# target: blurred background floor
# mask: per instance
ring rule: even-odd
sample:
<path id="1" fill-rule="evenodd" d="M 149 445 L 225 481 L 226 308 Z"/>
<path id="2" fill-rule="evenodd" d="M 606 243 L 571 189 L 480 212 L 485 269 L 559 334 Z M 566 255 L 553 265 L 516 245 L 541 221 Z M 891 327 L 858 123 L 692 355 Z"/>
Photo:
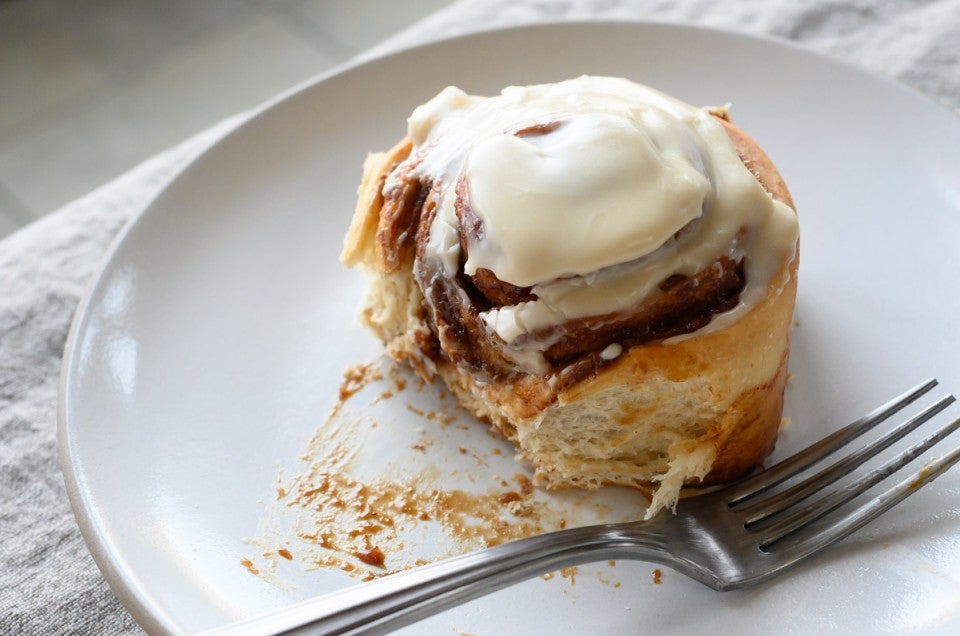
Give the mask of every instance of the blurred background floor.
<path id="1" fill-rule="evenodd" d="M 441 0 L 0 0 L 0 238 L 113 178 L 139 162 L 234 113 L 252 107 L 292 85 L 343 62 L 451 2 Z"/>

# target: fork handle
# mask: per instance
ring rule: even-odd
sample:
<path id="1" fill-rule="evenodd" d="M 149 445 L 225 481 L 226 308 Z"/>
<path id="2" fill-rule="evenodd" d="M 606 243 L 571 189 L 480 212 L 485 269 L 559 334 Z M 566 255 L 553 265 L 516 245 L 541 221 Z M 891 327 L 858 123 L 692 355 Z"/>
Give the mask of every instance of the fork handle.
<path id="1" fill-rule="evenodd" d="M 207 636 L 282 634 L 382 634 L 524 580 L 562 568 L 589 562 L 626 557 L 642 560 L 663 561 L 666 555 L 662 537 L 653 531 L 647 536 L 638 536 L 635 523 L 630 534 L 622 532 L 616 524 L 568 529 L 516 541 L 398 573 L 311 599 L 260 617 L 235 623 L 207 632 Z"/>

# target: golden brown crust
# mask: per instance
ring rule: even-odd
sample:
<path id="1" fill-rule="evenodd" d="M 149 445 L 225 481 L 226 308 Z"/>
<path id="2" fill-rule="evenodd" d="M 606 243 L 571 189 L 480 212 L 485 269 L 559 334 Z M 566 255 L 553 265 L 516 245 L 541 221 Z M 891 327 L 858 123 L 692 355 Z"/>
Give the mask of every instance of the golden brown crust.
<path id="1" fill-rule="evenodd" d="M 716 441 L 716 457 L 708 475 L 702 480 L 702 484 L 718 483 L 735 479 L 752 471 L 773 451 L 780 427 L 783 404 L 783 396 L 787 375 L 787 356 L 785 352 L 777 372 L 771 381 L 744 392 L 733 404 L 733 410 L 742 414 L 736 425 L 723 431 Z"/>
<path id="2" fill-rule="evenodd" d="M 737 150 L 740 159 L 766 190 L 776 199 L 795 209 L 792 198 L 782 177 L 766 153 L 753 139 L 727 119 L 721 117 L 717 117 Z"/>
<path id="3" fill-rule="evenodd" d="M 399 268 L 398 259 L 385 252 L 379 238 L 382 226 L 390 222 L 381 214 L 384 201 L 383 190 L 387 177 L 398 164 L 408 157 L 413 145 L 409 138 L 404 138 L 386 153 L 374 153 L 369 155 L 364 164 L 361 182 L 358 188 L 358 199 L 356 209 L 346 236 L 340 259 L 342 264 L 348 267 L 363 265 L 378 272 L 385 273 Z"/>

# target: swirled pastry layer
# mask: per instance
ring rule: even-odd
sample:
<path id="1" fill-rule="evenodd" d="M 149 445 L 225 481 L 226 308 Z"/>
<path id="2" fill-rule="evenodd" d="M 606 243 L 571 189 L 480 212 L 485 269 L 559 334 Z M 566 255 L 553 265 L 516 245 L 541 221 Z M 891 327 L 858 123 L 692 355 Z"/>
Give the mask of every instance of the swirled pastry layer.
<path id="1" fill-rule="evenodd" d="M 394 209 L 421 206 L 399 216 L 419 218 L 415 238 L 410 227 L 404 239 L 417 242 L 416 272 L 444 345 L 464 329 L 497 351 L 483 360 L 468 356 L 462 362 L 498 373 L 507 367 L 545 374 L 551 365 L 605 346 L 621 332 L 623 345 L 722 327 L 755 306 L 784 262 L 793 258 L 798 232 L 794 210 L 768 193 L 742 161 L 720 117 L 624 79 L 583 77 L 555 84 L 506 88 L 498 97 L 477 98 L 450 87 L 412 113 L 408 127 L 412 151 L 389 175 L 383 192 Z M 470 316 L 453 316 L 447 305 L 463 305 Z M 507 365 L 490 363 L 502 357 Z"/>
<path id="2" fill-rule="evenodd" d="M 367 158 L 356 211 L 341 259 L 347 265 L 362 265 L 372 276 L 360 318 L 384 341 L 391 356 L 411 363 L 424 377 L 440 376 L 466 409 L 497 427 L 536 469 L 536 482 L 549 488 L 594 488 L 610 482 L 653 490 L 650 514 L 675 502 L 682 484 L 730 479 L 751 470 L 772 450 L 780 421 L 797 272 L 798 225 L 790 196 L 777 170 L 756 143 L 727 121 L 725 109 L 697 109 L 652 89 L 622 79 L 583 77 L 555 84 L 507 88 L 498 96 L 482 99 L 450 87 L 412 113 L 406 138 L 389 151 Z"/>

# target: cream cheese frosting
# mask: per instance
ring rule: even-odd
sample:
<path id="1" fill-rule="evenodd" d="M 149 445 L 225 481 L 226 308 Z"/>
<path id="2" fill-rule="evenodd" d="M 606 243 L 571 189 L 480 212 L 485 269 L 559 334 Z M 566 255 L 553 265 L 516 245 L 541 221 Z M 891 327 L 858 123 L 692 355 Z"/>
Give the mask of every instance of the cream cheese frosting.
<path id="1" fill-rule="evenodd" d="M 702 214 L 703 205 L 711 183 L 673 148 L 661 153 L 652 134 L 635 119 L 609 113 L 592 111 L 563 121 L 549 134 L 526 137 L 499 134 L 482 141 L 468 154 L 464 172 L 471 206 L 484 225 L 484 240 L 471 243 L 464 273 L 472 275 L 481 267 L 493 271 L 500 280 L 519 286 L 529 286 L 570 276 L 585 275 L 619 263 L 628 262 L 655 251 L 675 233 Z"/>
<path id="2" fill-rule="evenodd" d="M 482 232 L 469 236 L 464 271 L 469 276 L 484 268 L 506 283 L 530 288 L 537 299 L 482 312 L 484 323 L 502 339 L 517 360 L 530 361 L 530 354 L 549 345 L 530 335 L 569 320 L 628 310 L 654 295 L 660 282 L 674 274 L 691 276 L 725 256 L 744 261 L 747 282 L 736 308 L 715 317 L 706 330 L 718 328 L 736 319 L 761 299 L 784 263 L 793 258 L 799 229 L 794 211 L 771 197 L 743 164 L 722 125 L 708 112 L 626 79 L 586 76 L 558 83 L 504 89 L 499 96 L 482 99 L 451 87 L 414 111 L 407 124 L 419 178 L 440 184 L 438 210 L 430 227 L 425 255 L 444 276 L 455 276 L 461 259 L 456 202 L 459 181 L 464 180 L 470 208 L 482 225 Z"/>

